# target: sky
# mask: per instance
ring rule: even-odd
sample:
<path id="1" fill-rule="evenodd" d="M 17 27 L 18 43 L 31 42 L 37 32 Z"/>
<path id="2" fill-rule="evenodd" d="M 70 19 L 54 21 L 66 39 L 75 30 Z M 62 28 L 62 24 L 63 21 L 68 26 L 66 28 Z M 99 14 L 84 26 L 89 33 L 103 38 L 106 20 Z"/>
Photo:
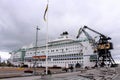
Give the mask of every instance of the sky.
<path id="1" fill-rule="evenodd" d="M 117 60 L 119 59 L 120 55 L 120 30 L 120 8 L 119 10 L 120 4 L 120 0 L 49 0 L 48 17 L 48 32 L 49 40 L 55 39 L 56 38 L 64 31 L 68 31 L 70 35 L 74 37 L 77 35 L 79 28 L 85 25 L 99 32 L 112 38 L 112 42 L 114 46 L 114 50 L 112 50 L 112 56 Z M 40 29 L 38 34 L 39 42 L 38 40 L 39 45 L 43 44 L 45 42 L 47 29 L 46 27 L 46 23 L 43 19 L 43 17 L 47 2 L 47 0 L 0 0 L 0 48 L 0 54 L 4 60 L 10 57 L 8 53 L 14 50 L 16 50 L 23 47 L 23 46 L 27 46 L 31 45 L 35 43 L 35 37 L 36 27 L 37 25 Z"/>

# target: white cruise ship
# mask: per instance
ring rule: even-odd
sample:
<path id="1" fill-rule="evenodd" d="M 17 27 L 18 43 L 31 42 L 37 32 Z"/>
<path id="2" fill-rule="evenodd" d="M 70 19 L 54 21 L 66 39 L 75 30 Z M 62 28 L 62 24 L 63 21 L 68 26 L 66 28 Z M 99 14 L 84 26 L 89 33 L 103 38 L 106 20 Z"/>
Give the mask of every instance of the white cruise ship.
<path id="1" fill-rule="evenodd" d="M 36 61 L 36 67 L 45 67 L 46 65 L 46 52 L 48 55 L 47 62 L 47 66 L 50 67 L 55 67 L 53 66 L 62 67 L 68 67 L 72 66 L 74 67 L 78 67 L 93 66 L 93 64 L 96 64 L 93 61 L 95 60 L 90 57 L 94 55 L 91 47 L 87 39 L 78 39 L 80 40 L 73 39 L 69 37 L 68 32 L 63 32 L 58 39 L 48 42 L 48 48 L 46 51 L 46 46 L 42 46 L 37 48 L 36 53 L 35 51 L 35 47 L 32 48 L 22 49 L 15 51 L 14 51 L 10 53 L 11 55 L 10 59 L 9 59 L 11 63 L 17 66 L 22 66 L 20 65 L 25 64 L 29 66 L 29 67 L 33 67 L 34 65 L 35 60 L 34 62 L 35 59 Z"/>

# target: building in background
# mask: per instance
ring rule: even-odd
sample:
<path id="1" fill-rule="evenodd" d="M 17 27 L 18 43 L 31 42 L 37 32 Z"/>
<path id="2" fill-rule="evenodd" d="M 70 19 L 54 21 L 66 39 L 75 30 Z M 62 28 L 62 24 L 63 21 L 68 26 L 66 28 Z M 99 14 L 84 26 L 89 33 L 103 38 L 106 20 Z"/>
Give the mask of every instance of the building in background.
<path id="1" fill-rule="evenodd" d="M 34 60 L 36 60 L 36 67 L 45 67 L 46 65 L 46 53 L 48 53 L 48 67 L 67 67 L 67 68 L 71 66 L 76 67 L 80 67 L 91 66 L 95 65 L 94 60 L 91 60 L 91 57 L 89 57 L 94 55 L 94 54 L 92 49 L 87 39 L 83 38 L 85 39 L 80 39 L 78 40 L 70 38 L 68 33 L 67 32 L 63 32 L 58 39 L 48 42 L 48 51 L 46 51 L 46 46 L 37 47 L 37 52 L 36 52 L 35 51 L 35 47 L 30 48 L 22 49 L 15 51 L 11 52 L 11 56 L 9 60 L 12 64 L 16 66 L 20 66 L 24 64 L 30 66 L 28 67 L 33 67 L 34 63 Z M 35 56 L 35 52 L 36 54 Z"/>

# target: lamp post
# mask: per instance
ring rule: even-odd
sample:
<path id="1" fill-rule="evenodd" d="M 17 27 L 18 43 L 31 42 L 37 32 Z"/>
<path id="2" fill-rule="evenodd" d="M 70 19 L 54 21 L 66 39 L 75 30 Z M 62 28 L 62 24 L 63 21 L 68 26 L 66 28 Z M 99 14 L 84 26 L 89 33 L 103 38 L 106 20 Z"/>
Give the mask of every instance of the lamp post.
<path id="1" fill-rule="evenodd" d="M 35 55 L 34 59 L 35 57 L 34 61 L 35 59 L 34 64 L 34 75 L 36 75 L 36 57 L 37 49 L 38 45 L 37 47 L 38 37 L 38 30 L 40 30 L 37 25 L 36 30 L 36 35 L 35 48 Z"/>

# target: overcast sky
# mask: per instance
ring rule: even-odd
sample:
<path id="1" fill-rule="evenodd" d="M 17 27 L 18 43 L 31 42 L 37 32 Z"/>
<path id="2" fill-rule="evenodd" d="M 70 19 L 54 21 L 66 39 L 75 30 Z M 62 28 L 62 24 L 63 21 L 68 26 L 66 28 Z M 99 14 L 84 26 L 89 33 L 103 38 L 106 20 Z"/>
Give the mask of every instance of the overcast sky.
<path id="1" fill-rule="evenodd" d="M 118 59 L 120 51 L 119 49 L 120 47 L 120 8 L 120 1 L 118 0 L 49 0 L 48 20 L 48 30 L 49 38 L 52 39 L 56 38 L 64 31 L 68 31 L 70 35 L 74 37 L 76 36 L 78 31 L 81 26 L 86 25 L 91 28 L 100 32 L 112 38 L 112 41 L 114 45 L 114 50 L 112 51 L 112 55 L 117 59 Z M 46 24 L 43 19 L 44 12 L 47 2 L 47 0 L 0 0 L 0 47 L 0 55 L 4 53 L 1 52 L 10 52 L 10 51 L 18 49 L 26 45 L 30 45 L 35 42 L 35 28 L 37 25 L 41 29 L 39 32 L 39 43 L 43 43 L 45 41 L 46 31 Z"/>

